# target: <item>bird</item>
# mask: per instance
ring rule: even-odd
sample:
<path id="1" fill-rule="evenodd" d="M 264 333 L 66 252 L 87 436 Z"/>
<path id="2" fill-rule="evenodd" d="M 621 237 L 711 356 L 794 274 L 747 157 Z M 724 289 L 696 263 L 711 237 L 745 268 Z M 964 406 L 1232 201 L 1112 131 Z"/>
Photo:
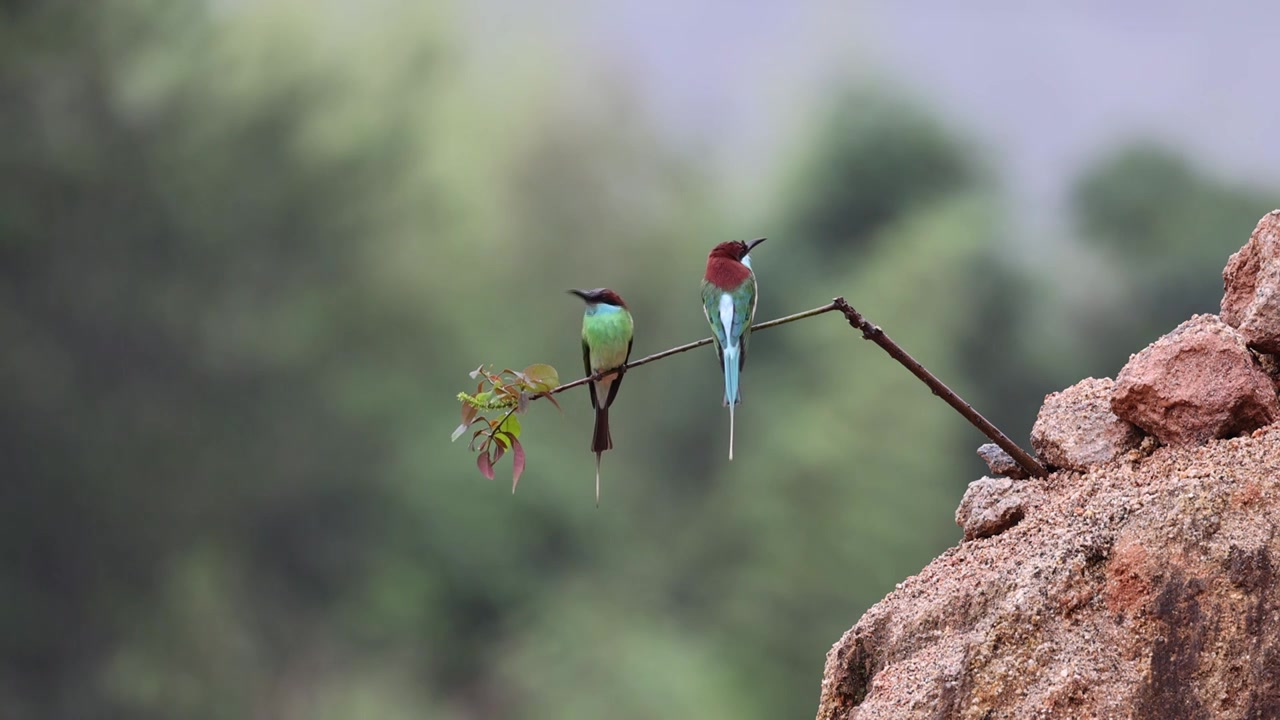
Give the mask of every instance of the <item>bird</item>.
<path id="1" fill-rule="evenodd" d="M 609 409 L 614 401 L 620 387 L 625 366 L 630 356 L 633 340 L 634 322 L 625 302 L 615 291 L 605 288 L 587 290 L 573 289 L 568 292 L 576 295 L 586 302 L 582 328 L 582 347 L 585 372 L 588 376 L 619 370 L 588 383 L 591 403 L 596 415 L 591 447 L 596 456 L 596 504 L 599 505 L 600 489 L 600 463 L 602 453 L 613 448 L 609 424 Z"/>
<path id="2" fill-rule="evenodd" d="M 748 255 L 753 248 L 765 241 L 765 237 L 749 241 L 734 241 L 718 243 L 709 253 L 704 278 L 701 284 L 704 314 L 712 330 L 714 344 L 723 370 L 725 388 L 724 405 L 729 408 L 730 422 L 729 459 L 733 459 L 734 435 L 734 406 L 740 402 L 739 375 L 745 365 L 748 340 L 757 302 L 757 283 Z"/>

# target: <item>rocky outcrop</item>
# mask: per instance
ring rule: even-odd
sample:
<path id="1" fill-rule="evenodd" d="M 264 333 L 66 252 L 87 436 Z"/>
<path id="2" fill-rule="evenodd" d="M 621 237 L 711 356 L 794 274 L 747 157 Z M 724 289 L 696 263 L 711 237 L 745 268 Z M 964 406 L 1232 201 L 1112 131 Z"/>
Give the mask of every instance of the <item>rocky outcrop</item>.
<path id="1" fill-rule="evenodd" d="M 1110 405 L 1116 416 L 1138 426 L 1168 445 L 1192 445 L 1249 431 L 1272 423 L 1280 414 L 1274 385 L 1247 348 L 1244 337 L 1213 315 L 1196 315 L 1131 358 L 1117 377 Z"/>
<path id="2" fill-rule="evenodd" d="M 1247 245 L 1226 265 L 1222 316 L 1197 315 L 1131 358 L 1114 381 L 1090 379 L 1046 397 L 1031 442 L 1046 463 L 1061 469 L 1042 479 L 984 478 L 971 484 L 955 516 L 966 537 L 868 611 L 829 651 L 822 683 L 818 720 L 1089 718 L 1261 720 L 1280 717 L 1280 427 L 1276 389 L 1280 347 L 1280 216 L 1280 210 L 1265 216 Z M 995 474 L 1010 469 L 1011 460 L 990 448 L 980 452 Z"/>
<path id="3" fill-rule="evenodd" d="M 1280 353 L 1280 209 L 1264 216 L 1256 227 L 1247 244 L 1239 251 L 1231 256 L 1223 272 L 1224 294 L 1221 304 L 1221 317 L 1226 323 L 1239 330 L 1251 346 L 1268 353 Z"/>
<path id="4" fill-rule="evenodd" d="M 1111 400 L 1114 384 L 1113 380 L 1089 378 L 1069 388 L 1047 395 L 1031 432 L 1031 444 L 1042 460 L 1055 467 L 1083 470 L 1095 465 L 1111 461 L 1137 448 L 1142 440 L 1142 433 L 1131 423 L 1120 419 L 1111 410 Z"/>
<path id="5" fill-rule="evenodd" d="M 1203 447 L 1160 448 L 1139 464 L 1122 462 L 1099 466 L 1085 474 L 1061 471 L 1036 484 L 1044 496 L 1020 522 L 1000 534 L 953 547 L 871 609 L 829 652 L 822 685 L 819 720 L 1066 718 L 1280 718 L 1280 540 L 1277 536 L 1280 498 L 1280 429 L 1269 429 L 1256 436 L 1217 441 Z"/>

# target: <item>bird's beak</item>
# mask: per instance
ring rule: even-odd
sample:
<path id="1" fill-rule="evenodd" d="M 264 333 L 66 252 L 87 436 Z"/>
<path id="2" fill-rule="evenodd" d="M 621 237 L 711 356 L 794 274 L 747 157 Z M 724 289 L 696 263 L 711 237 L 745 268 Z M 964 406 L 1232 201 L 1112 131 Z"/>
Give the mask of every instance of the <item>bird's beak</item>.
<path id="1" fill-rule="evenodd" d="M 571 289 L 567 291 L 570 294 L 576 295 L 585 301 L 588 300 L 589 295 L 588 291 L 577 289 Z"/>
<path id="2" fill-rule="evenodd" d="M 754 240 L 746 242 L 747 253 L 749 253 L 753 248 L 759 244 L 764 242 L 767 238 L 759 238 Z"/>

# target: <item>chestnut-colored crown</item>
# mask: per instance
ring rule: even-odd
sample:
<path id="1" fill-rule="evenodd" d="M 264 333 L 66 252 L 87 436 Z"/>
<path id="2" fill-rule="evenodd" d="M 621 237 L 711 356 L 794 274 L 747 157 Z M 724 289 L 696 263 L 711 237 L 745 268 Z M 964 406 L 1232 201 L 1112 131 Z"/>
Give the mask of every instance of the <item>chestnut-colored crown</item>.
<path id="1" fill-rule="evenodd" d="M 748 242 L 740 241 L 731 241 L 719 243 L 713 248 L 709 254 L 708 258 L 723 258 L 740 261 L 757 245 L 765 241 L 765 238 L 759 238 Z"/>
<path id="2" fill-rule="evenodd" d="M 598 288 L 588 290 L 572 289 L 567 292 L 577 295 L 589 304 L 599 304 L 601 303 L 626 308 L 626 304 L 620 296 L 612 290 L 607 288 Z"/>

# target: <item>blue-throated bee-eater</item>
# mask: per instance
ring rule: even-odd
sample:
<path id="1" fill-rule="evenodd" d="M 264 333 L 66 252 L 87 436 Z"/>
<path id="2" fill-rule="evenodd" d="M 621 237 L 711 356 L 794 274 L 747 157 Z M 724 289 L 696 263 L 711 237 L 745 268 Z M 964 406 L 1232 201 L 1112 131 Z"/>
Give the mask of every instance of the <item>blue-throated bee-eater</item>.
<path id="1" fill-rule="evenodd" d="M 590 376 L 618 369 L 625 365 L 630 355 L 633 338 L 633 319 L 625 303 L 617 293 L 607 288 L 588 290 L 569 290 L 587 303 L 583 319 L 582 334 L 583 361 L 586 374 Z M 605 376 L 588 384 L 592 406 L 595 411 L 595 422 L 591 449 L 596 455 L 596 501 L 599 505 L 601 453 L 613 447 L 609 425 L 609 410 L 618 392 L 624 372 L 620 371 Z"/>
<path id="2" fill-rule="evenodd" d="M 748 242 L 736 241 L 718 243 L 709 254 L 702 288 L 703 310 L 712 330 L 714 343 L 723 369 L 725 387 L 724 404 L 729 408 L 730 422 L 729 459 L 733 460 L 734 430 L 734 406 L 740 402 L 739 375 L 745 364 L 748 340 L 757 302 L 757 282 L 747 254 L 766 238 L 760 238 Z"/>

